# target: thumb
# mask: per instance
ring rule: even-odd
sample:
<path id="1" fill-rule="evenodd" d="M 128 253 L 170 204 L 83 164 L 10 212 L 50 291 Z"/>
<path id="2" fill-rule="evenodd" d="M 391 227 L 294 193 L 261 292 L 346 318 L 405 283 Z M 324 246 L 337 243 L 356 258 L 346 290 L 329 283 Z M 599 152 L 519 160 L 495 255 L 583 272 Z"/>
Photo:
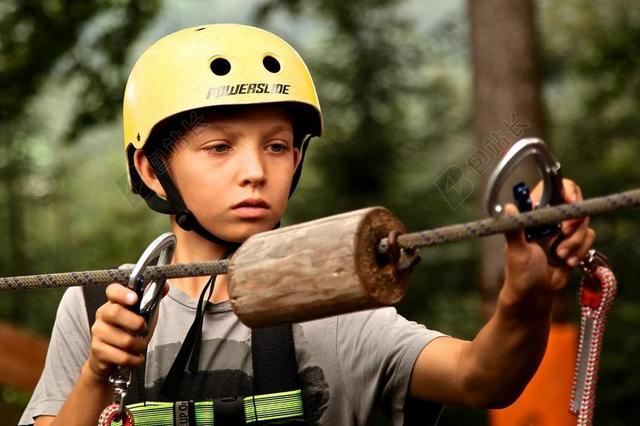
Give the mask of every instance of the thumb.
<path id="1" fill-rule="evenodd" d="M 523 251 L 527 251 L 527 247 L 528 243 L 526 240 L 524 231 L 523 227 L 512 231 L 505 232 L 505 236 L 507 243 L 508 248 L 511 250 Z M 518 209 L 513 203 L 509 203 L 505 205 L 504 212 L 504 216 L 514 216 L 520 213 Z"/>

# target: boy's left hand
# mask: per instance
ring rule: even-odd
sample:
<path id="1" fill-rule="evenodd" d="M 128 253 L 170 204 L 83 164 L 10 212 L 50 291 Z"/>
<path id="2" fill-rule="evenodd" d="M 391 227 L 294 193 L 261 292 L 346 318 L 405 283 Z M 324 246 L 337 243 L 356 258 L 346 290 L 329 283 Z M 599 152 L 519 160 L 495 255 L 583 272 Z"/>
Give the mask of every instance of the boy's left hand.
<path id="1" fill-rule="evenodd" d="M 592 247 L 595 237 L 595 232 L 589 226 L 589 217 L 563 221 L 561 231 L 565 238 L 557 247 L 556 254 L 565 263 L 560 266 L 550 266 L 544 251 L 536 242 L 527 242 L 522 229 L 506 234 L 507 245 L 505 251 L 505 290 L 512 301 L 517 301 L 528 295 L 537 295 L 552 294 L 564 287 L 568 280 L 571 269 L 576 266 Z M 563 178 L 563 194 L 566 202 L 571 203 L 583 200 L 581 190 L 575 182 Z M 538 184 L 531 194 L 532 201 L 535 206 L 541 197 L 542 184 Z M 516 205 L 508 204 L 505 208 L 505 214 L 510 215 L 519 214 Z"/>

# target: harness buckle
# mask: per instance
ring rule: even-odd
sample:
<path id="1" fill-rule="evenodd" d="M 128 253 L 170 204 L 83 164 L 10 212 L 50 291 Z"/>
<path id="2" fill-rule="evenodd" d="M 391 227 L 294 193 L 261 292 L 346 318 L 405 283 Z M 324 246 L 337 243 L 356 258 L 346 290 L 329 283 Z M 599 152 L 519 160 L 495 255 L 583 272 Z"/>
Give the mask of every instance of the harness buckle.
<path id="1" fill-rule="evenodd" d="M 228 397 L 214 398 L 213 402 L 214 420 L 216 425 L 242 425 L 246 424 L 244 405 L 244 398 L 239 396 L 237 397 Z M 257 419 L 257 413 L 255 413 L 256 417 Z"/>

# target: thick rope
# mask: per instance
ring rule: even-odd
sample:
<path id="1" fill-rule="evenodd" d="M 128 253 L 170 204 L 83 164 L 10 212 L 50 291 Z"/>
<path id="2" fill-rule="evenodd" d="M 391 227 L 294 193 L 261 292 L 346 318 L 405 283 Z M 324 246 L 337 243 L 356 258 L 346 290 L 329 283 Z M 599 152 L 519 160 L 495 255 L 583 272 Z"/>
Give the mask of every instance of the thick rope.
<path id="1" fill-rule="evenodd" d="M 97 285 L 103 285 L 117 282 L 125 284 L 129 282 L 129 277 L 134 268 L 117 269 L 112 269 L 35 275 L 0 278 L 0 291 L 9 290 L 28 290 L 42 288 L 61 288 L 74 286 Z M 152 280 L 199 276 L 207 276 L 215 274 L 226 274 L 228 270 L 228 260 L 158 266 L 147 266 L 142 274 L 145 282 Z"/>
<path id="2" fill-rule="evenodd" d="M 589 216 L 595 216 L 620 210 L 640 206 L 640 189 L 590 199 L 580 202 L 569 204 L 564 204 L 524 213 L 513 216 L 506 216 L 495 218 L 490 218 L 482 220 L 400 235 L 397 242 L 401 248 L 419 248 L 461 241 L 475 238 L 504 233 L 520 228 L 558 223 L 565 220 Z M 387 249 L 387 238 L 381 240 L 378 249 L 380 253 L 385 253 Z"/>
<path id="3" fill-rule="evenodd" d="M 626 192 L 590 199 L 580 202 L 555 206 L 507 217 L 493 218 L 400 235 L 398 241 L 400 247 L 410 249 L 444 244 L 513 231 L 524 227 L 553 224 L 569 219 L 601 215 L 624 209 L 640 206 L 640 188 Z M 102 270 L 49 274 L 0 278 L 0 291 L 11 290 L 25 290 L 41 288 L 55 288 L 75 286 L 106 284 L 117 282 L 126 284 L 133 269 L 108 269 Z M 228 260 L 147 267 L 143 273 L 145 281 L 217 274 L 226 274 L 228 270 Z M 383 237 L 378 246 L 378 251 L 382 254 L 387 252 L 387 239 Z"/>

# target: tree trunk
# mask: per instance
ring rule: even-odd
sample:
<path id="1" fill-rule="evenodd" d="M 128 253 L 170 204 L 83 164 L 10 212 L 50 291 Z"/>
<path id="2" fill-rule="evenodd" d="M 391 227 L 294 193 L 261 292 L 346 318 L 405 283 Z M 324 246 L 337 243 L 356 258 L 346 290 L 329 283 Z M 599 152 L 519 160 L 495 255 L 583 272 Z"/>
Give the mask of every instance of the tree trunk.
<path id="1" fill-rule="evenodd" d="M 476 151 L 468 160 L 471 167 L 480 175 L 481 187 L 485 189 L 487 179 L 504 152 L 521 137 L 536 136 L 544 139 L 544 124 L 542 103 L 534 4 L 532 0 L 517 1 L 507 0 L 469 0 L 468 7 L 471 25 L 471 35 L 474 76 L 474 119 Z M 484 313 L 489 316 L 493 311 L 496 298 L 503 281 L 503 257 L 504 237 L 483 238 L 480 278 L 484 299 Z M 486 214 L 484 204 L 481 213 Z"/>

